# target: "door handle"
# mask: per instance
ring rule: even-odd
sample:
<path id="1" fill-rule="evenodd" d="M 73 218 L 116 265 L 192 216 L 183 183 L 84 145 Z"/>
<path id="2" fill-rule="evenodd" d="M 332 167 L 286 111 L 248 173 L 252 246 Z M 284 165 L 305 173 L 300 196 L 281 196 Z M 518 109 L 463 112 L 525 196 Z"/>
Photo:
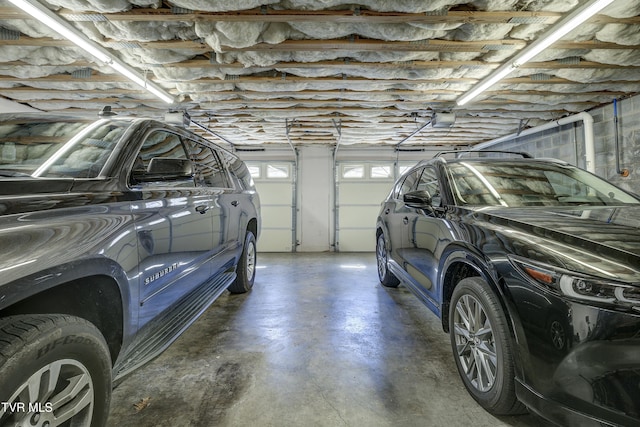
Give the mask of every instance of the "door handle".
<path id="1" fill-rule="evenodd" d="M 403 219 L 403 222 L 406 226 L 409 222 L 409 218 L 405 216 Z"/>
<path id="2" fill-rule="evenodd" d="M 196 206 L 195 211 L 201 214 L 205 214 L 210 208 L 209 206 L 205 205 L 198 205 L 200 206 Z"/>
<path id="3" fill-rule="evenodd" d="M 231 202 L 231 205 L 235 207 L 239 205 L 239 202 L 235 200 Z"/>

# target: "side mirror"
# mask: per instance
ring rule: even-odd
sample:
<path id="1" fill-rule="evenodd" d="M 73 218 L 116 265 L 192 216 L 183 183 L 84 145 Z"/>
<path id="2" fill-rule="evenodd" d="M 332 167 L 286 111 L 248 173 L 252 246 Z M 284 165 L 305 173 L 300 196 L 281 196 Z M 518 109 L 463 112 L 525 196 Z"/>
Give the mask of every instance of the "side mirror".
<path id="1" fill-rule="evenodd" d="M 428 191 L 422 190 L 418 190 L 416 191 L 412 191 L 404 194 L 403 199 L 404 203 L 408 206 L 413 208 L 422 209 L 432 209 L 432 198 Z"/>
<path id="2" fill-rule="evenodd" d="M 194 173 L 191 161 L 187 159 L 167 158 L 154 157 L 150 161 L 146 171 L 139 171 L 134 169 L 133 174 L 133 178 L 138 182 L 145 182 L 192 179 Z"/>

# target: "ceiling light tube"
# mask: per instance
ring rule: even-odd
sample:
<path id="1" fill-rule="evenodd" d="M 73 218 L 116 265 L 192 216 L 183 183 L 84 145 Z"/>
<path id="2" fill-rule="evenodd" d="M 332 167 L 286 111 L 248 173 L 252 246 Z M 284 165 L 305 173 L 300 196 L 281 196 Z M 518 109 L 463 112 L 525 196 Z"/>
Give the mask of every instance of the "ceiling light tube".
<path id="1" fill-rule="evenodd" d="M 504 78 L 509 74 L 515 69 L 512 63 L 503 64 L 503 65 L 497 69 L 489 76 L 483 80 L 460 98 L 457 100 L 457 104 L 461 106 L 465 104 L 483 92 L 496 83 Z"/>
<path id="2" fill-rule="evenodd" d="M 514 70 L 532 59 L 561 38 L 610 4 L 616 0 L 591 0 L 586 3 L 555 25 L 538 39 L 524 49 L 511 60 L 497 69 L 468 92 L 459 98 L 456 102 L 458 106 L 464 105 L 494 84 L 508 75 Z"/>
<path id="3" fill-rule="evenodd" d="M 142 87 L 162 100 L 170 104 L 174 101 L 173 97 L 169 96 L 161 89 L 132 69 L 119 61 L 114 59 L 107 64 L 113 69 L 133 82 Z"/>
<path id="4" fill-rule="evenodd" d="M 174 98 L 166 93 L 165 91 L 161 89 L 156 87 L 148 82 L 147 81 L 147 85 L 145 87 L 146 90 L 162 100 L 168 104 L 173 104 L 174 102 Z"/>
<path id="5" fill-rule="evenodd" d="M 129 68 L 125 66 L 125 65 L 118 61 L 113 60 L 107 64 L 114 70 L 130 80 L 140 86 L 145 87 L 145 82 L 144 78 L 139 75 Z"/>
<path id="6" fill-rule="evenodd" d="M 8 0 L 13 4 L 57 33 L 85 51 L 103 63 L 110 66 L 114 70 L 164 101 L 170 104 L 174 102 L 173 97 L 161 89 L 145 79 L 137 72 L 132 68 L 120 62 L 112 56 L 110 52 L 86 38 L 86 36 L 66 21 L 61 18 L 49 9 L 35 0 Z"/>

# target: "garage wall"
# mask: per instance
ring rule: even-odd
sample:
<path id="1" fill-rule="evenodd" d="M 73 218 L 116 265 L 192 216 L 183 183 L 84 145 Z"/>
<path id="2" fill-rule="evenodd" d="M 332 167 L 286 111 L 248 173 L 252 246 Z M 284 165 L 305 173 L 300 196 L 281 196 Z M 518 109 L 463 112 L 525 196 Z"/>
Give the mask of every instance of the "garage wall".
<path id="1" fill-rule="evenodd" d="M 329 232 L 333 225 L 331 210 L 333 195 L 331 189 L 333 185 L 332 172 L 332 147 L 318 145 L 300 147 L 299 151 L 298 190 L 298 207 L 299 217 L 298 244 L 297 251 L 304 252 L 322 252 L 332 250 L 331 233 Z"/>
<path id="2" fill-rule="evenodd" d="M 618 129 L 618 142 L 620 149 L 620 169 L 626 169 L 630 172 L 626 178 L 616 171 L 615 141 L 616 137 L 615 119 L 613 102 L 609 105 L 589 111 L 594 120 L 594 134 L 596 156 L 595 161 L 595 173 L 600 176 L 629 191 L 640 193 L 640 171 L 636 165 L 640 165 L 640 95 L 634 97 L 617 101 Z M 576 123 L 494 145 L 489 149 L 497 149 L 525 151 L 537 157 L 551 157 L 561 159 L 585 168 L 584 131 L 582 123 Z"/>

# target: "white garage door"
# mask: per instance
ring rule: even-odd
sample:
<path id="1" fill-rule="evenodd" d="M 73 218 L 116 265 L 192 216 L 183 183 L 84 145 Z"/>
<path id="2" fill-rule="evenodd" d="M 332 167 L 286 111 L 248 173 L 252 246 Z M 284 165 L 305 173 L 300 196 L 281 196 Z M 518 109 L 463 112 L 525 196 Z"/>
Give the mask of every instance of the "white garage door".
<path id="1" fill-rule="evenodd" d="M 376 220 L 381 203 L 388 194 L 394 182 L 394 167 L 393 162 L 339 162 L 337 166 L 336 197 L 336 232 L 337 250 L 345 252 L 375 251 L 375 230 Z"/>
<path id="2" fill-rule="evenodd" d="M 295 232 L 293 213 L 294 184 L 293 167 L 293 162 L 246 162 L 254 181 L 258 192 L 260 196 L 262 225 L 261 234 L 257 244 L 258 251 L 265 252 L 291 252 L 294 246 Z"/>

